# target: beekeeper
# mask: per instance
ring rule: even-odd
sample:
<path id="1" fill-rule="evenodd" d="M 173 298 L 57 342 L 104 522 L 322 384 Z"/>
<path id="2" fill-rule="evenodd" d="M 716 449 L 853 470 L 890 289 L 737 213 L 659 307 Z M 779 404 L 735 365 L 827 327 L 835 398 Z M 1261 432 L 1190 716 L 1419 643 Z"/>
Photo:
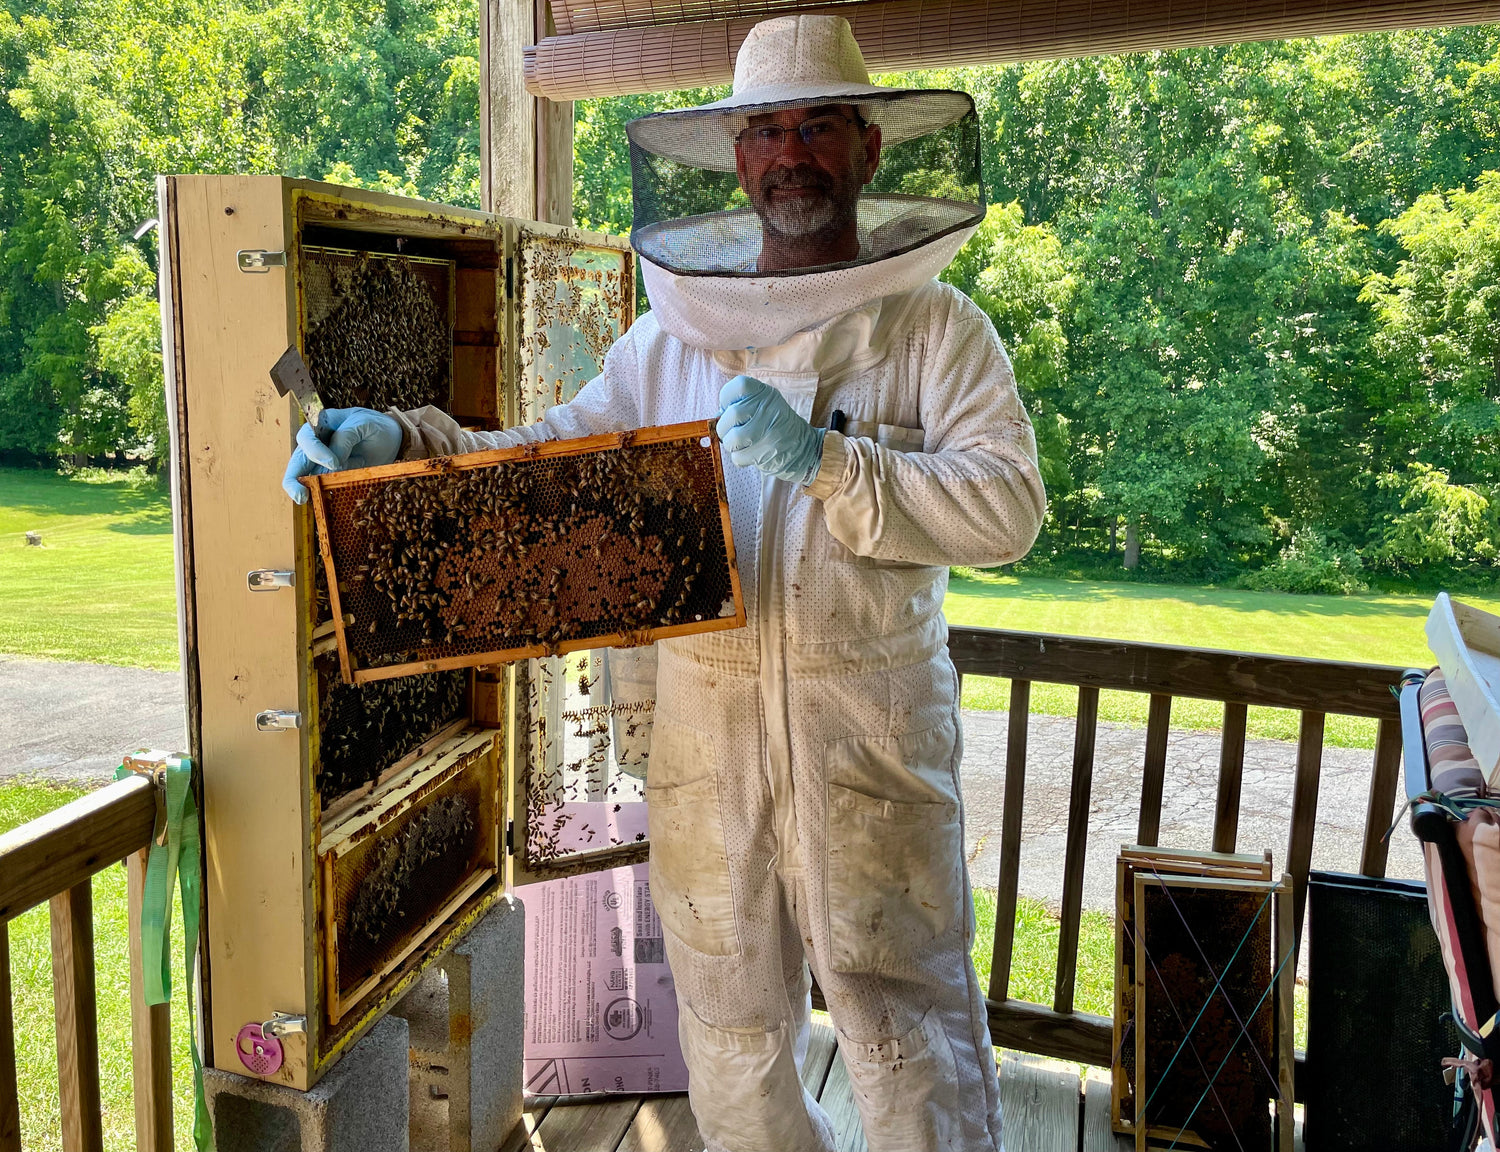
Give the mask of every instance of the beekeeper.
<path id="1" fill-rule="evenodd" d="M 498 433 L 465 433 L 443 412 L 329 412 L 330 444 L 303 427 L 285 484 L 297 500 L 305 472 L 714 417 L 730 461 L 725 478 L 748 620 L 745 628 L 661 641 L 648 785 L 652 896 L 665 927 L 693 1111 L 709 1149 L 730 1152 L 826 1152 L 834 1147 L 828 1117 L 798 1080 L 809 1032 L 809 962 L 828 1004 L 872 1152 L 1001 1149 L 1001 1111 L 983 992 L 969 959 L 974 924 L 962 842 L 958 684 L 941 609 L 950 565 L 997 566 L 1025 554 L 1045 511 L 1033 436 L 1004 350 L 988 318 L 960 292 L 935 280 L 984 216 L 977 118 L 966 93 L 874 87 L 845 19 L 801 14 L 757 24 L 738 53 L 732 96 L 700 107 L 649 115 L 628 124 L 636 199 L 633 234 L 651 307 L 609 351 L 601 375 L 535 425 Z"/>

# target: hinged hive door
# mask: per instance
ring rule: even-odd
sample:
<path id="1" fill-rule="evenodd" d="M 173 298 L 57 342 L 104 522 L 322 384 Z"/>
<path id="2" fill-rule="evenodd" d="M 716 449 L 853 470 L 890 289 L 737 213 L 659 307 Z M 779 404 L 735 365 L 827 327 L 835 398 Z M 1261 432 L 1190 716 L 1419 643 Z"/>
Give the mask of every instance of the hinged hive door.
<path id="1" fill-rule="evenodd" d="M 530 660 L 512 671 L 513 722 L 513 881 L 523 883 L 646 859 L 644 780 L 655 694 L 655 651 L 650 647 L 582 651 L 563 656 Z M 625 241 L 542 224 L 512 223 L 507 247 L 511 313 L 509 371 L 516 424 L 534 422 L 554 405 L 567 401 L 601 371 L 606 353 L 635 317 L 635 257 Z"/>
<path id="2" fill-rule="evenodd" d="M 504 717 L 468 671 L 403 677 L 372 686 L 345 685 L 339 673 L 331 600 L 308 509 L 291 503 L 279 484 L 301 420 L 294 398 L 279 394 L 268 373 L 289 346 L 298 348 L 329 407 L 436 404 L 469 426 L 500 427 L 507 413 L 502 374 L 506 225 L 486 213 L 281 177 L 200 175 L 161 178 L 163 332 L 172 446 L 179 607 L 191 753 L 202 773 L 205 867 L 203 955 L 206 1056 L 213 1067 L 307 1090 L 502 891 Z M 241 1029 L 290 1018 L 305 1020 L 305 1030 L 281 1035 L 285 1061 L 273 1070 L 250 1069 L 235 1050 Z"/>

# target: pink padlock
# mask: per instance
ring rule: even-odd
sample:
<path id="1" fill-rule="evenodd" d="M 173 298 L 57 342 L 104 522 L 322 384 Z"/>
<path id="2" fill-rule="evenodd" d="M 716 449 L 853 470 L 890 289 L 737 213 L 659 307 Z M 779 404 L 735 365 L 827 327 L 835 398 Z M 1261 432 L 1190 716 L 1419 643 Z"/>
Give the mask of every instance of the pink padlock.
<path id="1" fill-rule="evenodd" d="M 264 1032 L 262 1023 L 247 1023 L 238 1032 L 236 1046 L 242 1064 L 251 1072 L 259 1076 L 272 1076 L 281 1068 L 283 1061 L 282 1045 L 276 1036 Z"/>

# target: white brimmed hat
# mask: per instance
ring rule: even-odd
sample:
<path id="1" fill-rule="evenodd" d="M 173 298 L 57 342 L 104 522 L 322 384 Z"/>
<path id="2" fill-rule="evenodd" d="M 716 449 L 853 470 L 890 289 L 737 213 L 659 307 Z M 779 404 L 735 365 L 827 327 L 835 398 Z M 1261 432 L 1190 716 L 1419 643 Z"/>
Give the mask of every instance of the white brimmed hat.
<path id="1" fill-rule="evenodd" d="M 974 110 L 971 96 L 958 91 L 890 88 L 871 84 L 863 56 L 846 18 L 823 14 L 799 14 L 768 19 L 752 27 L 736 58 L 732 96 L 693 108 L 657 113 L 631 121 L 626 127 L 631 142 L 644 150 L 695 167 L 727 172 L 735 170 L 734 139 L 752 116 L 787 109 L 838 103 L 856 105 L 865 121 L 881 125 L 884 148 L 945 128 Z"/>

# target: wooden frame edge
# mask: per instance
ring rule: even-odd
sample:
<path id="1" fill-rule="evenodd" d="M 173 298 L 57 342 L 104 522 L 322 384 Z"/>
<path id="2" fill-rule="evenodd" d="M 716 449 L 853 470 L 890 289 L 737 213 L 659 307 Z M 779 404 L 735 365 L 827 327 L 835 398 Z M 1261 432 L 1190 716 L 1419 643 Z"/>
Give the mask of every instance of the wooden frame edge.
<path id="1" fill-rule="evenodd" d="M 1290 923 L 1292 886 L 1288 874 L 1272 881 L 1201 877 L 1191 875 L 1153 876 L 1136 872 L 1134 878 L 1135 910 L 1143 908 L 1146 888 L 1191 888 L 1251 894 L 1261 893 L 1268 897 L 1266 912 L 1271 932 L 1271 960 L 1274 967 L 1283 955 L 1278 934 L 1281 916 Z M 1142 1118 L 1146 1096 L 1145 1031 L 1137 1025 L 1135 1098 L 1137 1107 L 1134 1130 L 1137 1152 L 1147 1152 L 1150 1140 L 1169 1140 L 1176 1145 L 1207 1149 L 1211 1146 L 1192 1130 L 1151 1124 L 1149 1117 Z M 1291 1032 L 1282 1026 L 1281 999 L 1291 996 L 1290 985 L 1285 985 L 1286 967 L 1277 972 L 1272 967 L 1277 993 L 1272 1012 L 1274 1055 L 1277 1061 L 1278 1075 L 1277 1091 L 1285 1101 L 1292 1101 L 1292 1094 L 1286 1087 L 1294 1072 L 1295 1051 L 1291 1053 L 1292 1067 L 1288 1069 L 1283 1046 Z M 1136 1021 L 1144 1016 L 1145 986 L 1144 972 L 1145 934 L 1143 926 L 1138 926 L 1136 933 Z M 1282 1109 L 1279 1103 L 1272 1135 L 1280 1141 L 1279 1127 L 1282 1123 Z M 1277 1152 L 1293 1152 L 1289 1136 Z M 1294 1114 L 1294 1102 L 1287 1106 L 1287 1116 Z"/>
<path id="2" fill-rule="evenodd" d="M 303 483 L 309 489 L 315 522 L 317 546 L 323 562 L 342 677 L 347 684 L 352 682 L 352 668 L 339 592 L 335 562 L 332 553 L 324 499 L 324 487 L 307 481 L 315 478 L 303 477 Z"/>
<path id="3" fill-rule="evenodd" d="M 330 1024 L 338 1026 L 353 1008 L 440 930 L 450 917 L 490 880 L 502 875 L 503 865 L 496 835 L 491 834 L 481 848 L 482 855 L 473 872 L 424 924 L 418 925 L 378 968 L 346 994 L 341 991 L 336 960 L 337 923 L 334 917 L 334 870 L 338 859 L 352 846 L 353 837 L 348 837 L 319 853 L 326 875 L 326 899 L 322 919 L 325 932 L 327 1012 Z M 436 772 L 411 793 L 396 800 L 389 811 L 387 822 L 396 819 L 469 768 L 473 762 L 460 760 Z M 482 755 L 489 760 L 489 780 L 498 787 L 503 771 L 493 730 L 478 730 L 489 736 L 489 749 Z M 496 833 L 504 816 L 497 808 L 494 821 Z"/>
<path id="4" fill-rule="evenodd" d="M 466 471 L 516 460 L 568 456 L 641 444 L 650 444 L 707 437 L 717 442 L 714 421 L 704 420 L 569 438 L 538 441 L 507 448 L 484 449 L 474 452 L 432 457 L 358 469 L 349 469 L 304 477 L 302 481 L 310 487 L 332 489 L 370 482 L 440 472 Z"/>

